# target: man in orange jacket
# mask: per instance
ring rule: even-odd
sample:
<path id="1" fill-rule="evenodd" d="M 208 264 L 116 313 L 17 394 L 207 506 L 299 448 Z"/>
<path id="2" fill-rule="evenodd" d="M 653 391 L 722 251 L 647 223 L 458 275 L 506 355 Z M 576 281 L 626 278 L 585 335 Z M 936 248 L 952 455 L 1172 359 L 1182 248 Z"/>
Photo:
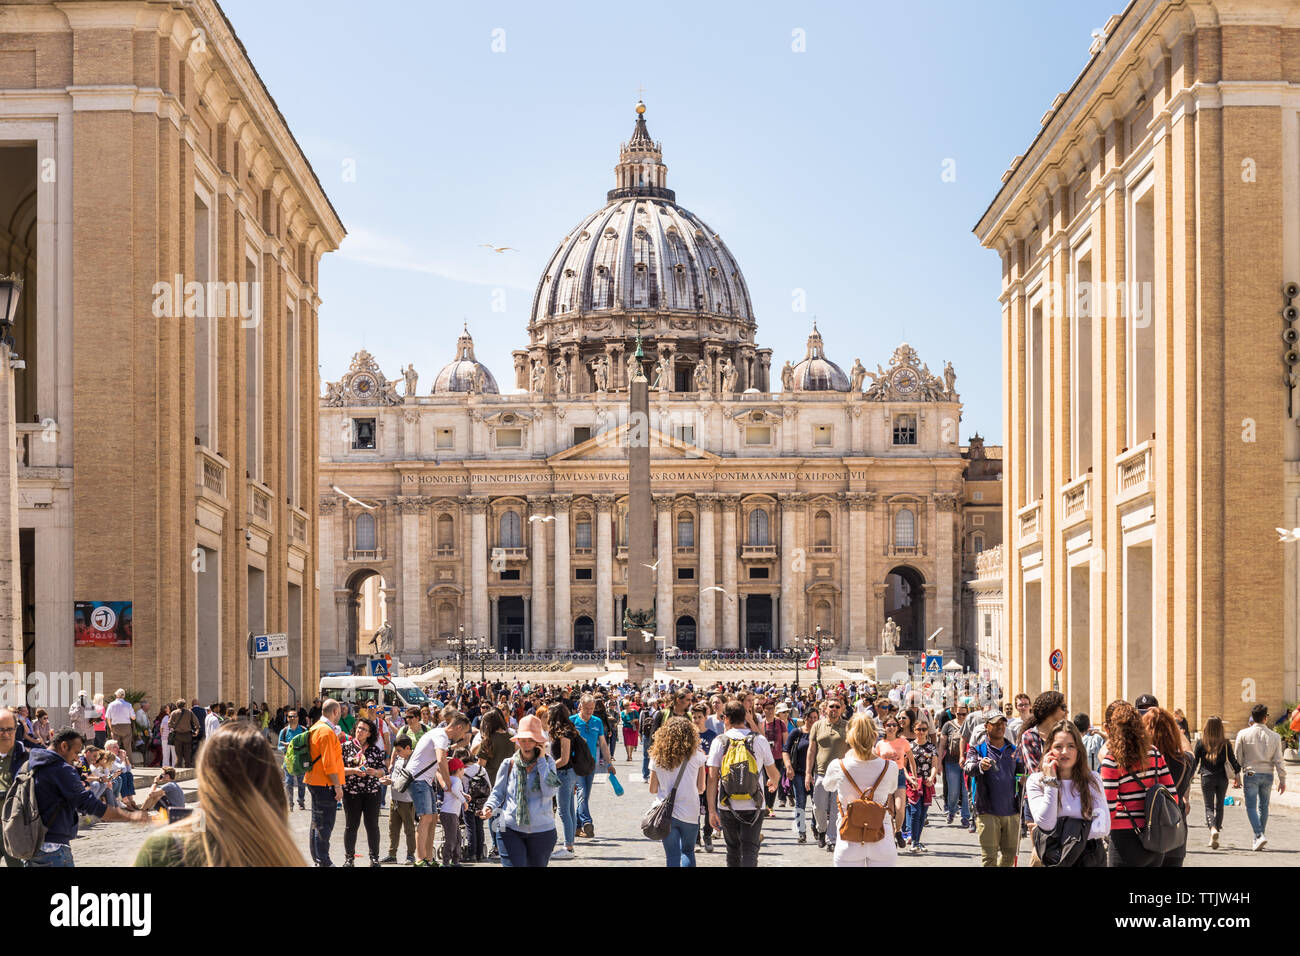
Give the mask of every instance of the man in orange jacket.
<path id="1" fill-rule="evenodd" d="M 328 699 L 323 702 L 321 719 L 309 729 L 311 765 L 304 777 L 312 800 L 309 846 L 311 858 L 316 866 L 330 867 L 329 845 L 335 823 L 337 807 L 343 798 L 344 768 L 337 725 L 341 709 L 338 700 Z"/>

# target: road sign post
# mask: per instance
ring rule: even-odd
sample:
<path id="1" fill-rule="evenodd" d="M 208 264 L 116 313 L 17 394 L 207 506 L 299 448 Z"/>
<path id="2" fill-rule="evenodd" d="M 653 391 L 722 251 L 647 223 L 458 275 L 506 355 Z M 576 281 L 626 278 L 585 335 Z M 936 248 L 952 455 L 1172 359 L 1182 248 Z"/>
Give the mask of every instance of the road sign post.
<path id="1" fill-rule="evenodd" d="M 1054 673 L 1053 682 L 1053 690 L 1059 691 L 1059 675 L 1063 668 L 1063 651 L 1058 648 L 1053 650 L 1049 658 L 1049 663 Z"/>

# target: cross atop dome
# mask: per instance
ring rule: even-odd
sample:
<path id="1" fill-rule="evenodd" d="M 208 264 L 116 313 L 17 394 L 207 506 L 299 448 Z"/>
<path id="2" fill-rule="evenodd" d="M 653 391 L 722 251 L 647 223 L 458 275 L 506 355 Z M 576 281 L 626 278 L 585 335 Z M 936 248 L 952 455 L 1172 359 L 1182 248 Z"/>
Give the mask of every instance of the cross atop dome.
<path id="1" fill-rule="evenodd" d="M 639 99 L 635 107 L 637 118 L 631 138 L 620 146 L 620 158 L 615 170 L 617 187 L 606 195 L 608 200 L 637 196 L 675 200 L 674 192 L 666 188 L 666 167 L 662 161 L 662 145 L 651 138 L 645 120 L 646 105 Z"/>

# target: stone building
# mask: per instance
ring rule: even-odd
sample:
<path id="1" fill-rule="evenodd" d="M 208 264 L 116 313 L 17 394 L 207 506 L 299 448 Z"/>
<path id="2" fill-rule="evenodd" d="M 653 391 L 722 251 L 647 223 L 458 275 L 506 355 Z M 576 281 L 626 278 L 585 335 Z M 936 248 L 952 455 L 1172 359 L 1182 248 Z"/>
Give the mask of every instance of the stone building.
<path id="1" fill-rule="evenodd" d="M 27 366 L 17 374 L 20 554 L 20 586 L 26 673 L 102 673 L 102 686 L 144 689 L 154 704 L 177 695 L 248 701 L 247 633 L 284 632 L 290 636 L 289 672 L 299 689 L 315 676 L 317 615 L 315 534 L 318 263 L 344 237 L 340 219 L 215 0 L 113 3 L 9 3 L 0 14 L 0 271 L 25 275 L 14 347 Z M 284 697 L 259 664 L 251 693 L 259 700 Z M 94 624 L 116 619 L 109 646 L 95 645 Z"/>
<path id="2" fill-rule="evenodd" d="M 379 576 L 384 618 L 394 626 L 397 654 L 410 663 L 446 651 L 446 640 L 461 633 L 507 649 L 601 650 L 621 628 L 627 569 L 626 442 L 651 443 L 657 628 L 667 645 L 685 649 L 782 648 L 819 627 L 852 654 L 874 654 L 887 614 L 903 626 L 903 648 L 919 652 L 928 632 L 944 627 L 940 646 L 957 653 L 963 460 L 957 440 L 961 409 L 951 364 L 936 377 L 906 343 L 871 371 L 856 361 L 848 374 L 829 357 L 814 323 L 803 355 L 771 371 L 771 350 L 759 347 L 751 301 L 740 268 L 716 231 L 678 204 L 639 103 L 634 134 L 622 148 L 608 201 L 564 236 L 539 281 L 528 329 L 528 347 L 514 353 L 513 390 L 503 394 L 464 330 L 429 394 L 420 395 L 413 367 L 390 383 L 369 353 L 359 352 L 341 381 L 328 384 L 321 408 L 321 586 L 334 603 L 322 616 L 322 668 L 341 667 L 372 648 L 373 635 L 362 628 L 366 588 Z M 650 422 L 626 421 L 627 384 L 638 331 L 652 388 Z"/>
<path id="3" fill-rule="evenodd" d="M 963 627 L 962 645 L 977 651 L 982 667 L 989 654 L 980 650 L 990 640 L 993 620 L 979 609 L 979 592 L 969 584 L 980 575 L 977 565 L 981 554 L 1002 544 L 1002 450 L 999 446 L 986 447 L 982 437 L 977 434 L 971 437 L 969 445 L 961 451 L 966 463 L 961 502 L 961 581 L 966 582 L 961 592 L 962 608 L 961 619 Z"/>
<path id="4" fill-rule="evenodd" d="M 1183 708 L 1194 726 L 1215 713 L 1239 727 L 1252 699 L 1278 710 L 1297 695 L 1297 546 L 1280 543 L 1274 526 L 1296 527 L 1300 485 L 1300 360 L 1285 282 L 1300 281 L 1300 57 L 1300 10 L 1289 0 L 1135 0 L 1095 38 L 1091 58 L 1069 89 L 1052 101 L 1034 141 L 1015 160 L 974 232 L 1001 257 L 1006 409 L 1005 654 L 1013 689 L 1036 692 L 1052 685 L 1048 662 L 1053 647 L 1063 650 L 1062 687 L 1073 709 L 1100 714 L 1109 700 L 1154 692 L 1164 706 Z"/>

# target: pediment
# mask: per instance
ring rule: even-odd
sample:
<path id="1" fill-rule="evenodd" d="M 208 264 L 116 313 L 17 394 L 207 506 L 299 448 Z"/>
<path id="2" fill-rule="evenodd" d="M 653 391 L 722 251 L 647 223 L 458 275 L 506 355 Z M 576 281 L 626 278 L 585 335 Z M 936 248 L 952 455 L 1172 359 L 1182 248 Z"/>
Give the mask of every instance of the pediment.
<path id="1" fill-rule="evenodd" d="M 596 435 L 585 441 L 555 454 L 547 459 L 548 463 L 591 461 L 627 461 L 627 433 L 634 426 L 629 421 L 615 428 Z M 652 427 L 647 429 L 650 443 L 650 457 L 652 461 L 672 460 L 717 462 L 721 460 L 717 455 L 669 436 Z"/>

